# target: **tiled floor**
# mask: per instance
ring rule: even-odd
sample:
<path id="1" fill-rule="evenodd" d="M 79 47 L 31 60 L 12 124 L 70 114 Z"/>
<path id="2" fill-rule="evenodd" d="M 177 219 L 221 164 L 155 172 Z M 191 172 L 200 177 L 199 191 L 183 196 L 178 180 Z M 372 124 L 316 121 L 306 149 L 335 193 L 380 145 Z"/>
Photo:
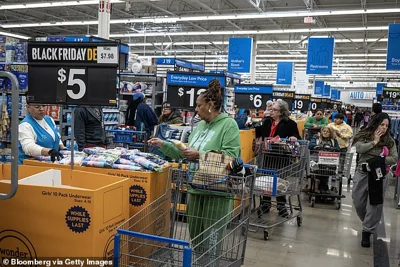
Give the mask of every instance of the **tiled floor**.
<path id="1" fill-rule="evenodd" d="M 245 263 L 245 267 L 263 267 L 267 266 L 280 267 L 351 267 L 400 267 L 400 210 L 395 208 L 397 206 L 394 197 L 394 185 L 389 187 L 386 194 L 384 215 L 372 248 L 364 248 L 360 247 L 361 229 L 361 224 L 352 205 L 351 194 L 351 187 L 347 189 L 347 182 L 345 179 L 342 193 L 347 197 L 342 200 L 341 210 L 336 210 L 333 205 L 317 205 L 311 209 L 307 196 L 303 196 L 303 225 L 298 227 L 295 220 L 290 221 L 274 228 L 269 231 L 269 241 L 264 241 L 263 229 L 255 233 L 249 233 Z"/>

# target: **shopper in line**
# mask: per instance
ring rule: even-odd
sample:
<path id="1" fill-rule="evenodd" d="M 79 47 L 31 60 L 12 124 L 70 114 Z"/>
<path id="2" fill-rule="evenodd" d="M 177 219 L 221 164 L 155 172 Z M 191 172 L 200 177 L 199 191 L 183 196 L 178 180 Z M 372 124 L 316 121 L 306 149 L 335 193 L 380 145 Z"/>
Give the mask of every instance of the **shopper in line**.
<path id="1" fill-rule="evenodd" d="M 149 105 L 145 104 L 145 95 L 139 91 L 138 93 L 134 93 L 132 100 L 133 100 L 129 105 L 126 114 L 126 125 L 135 127 L 137 131 L 145 131 L 150 138 L 155 126 L 159 123 L 156 115 Z"/>
<path id="2" fill-rule="evenodd" d="M 159 123 L 176 124 L 181 124 L 184 122 L 183 121 L 182 117 L 179 111 L 171 107 L 169 103 L 165 102 L 162 105 L 162 113 L 160 117 L 159 118 Z"/>
<path id="3" fill-rule="evenodd" d="M 361 109 L 357 108 L 355 112 L 355 124 L 354 126 L 358 128 L 361 126 L 361 122 L 363 121 L 363 117 L 364 117 L 362 112 Z"/>
<path id="4" fill-rule="evenodd" d="M 347 119 L 347 124 L 350 126 L 352 126 L 353 120 L 353 113 L 351 108 L 349 108 L 345 111 L 345 115 Z"/>
<path id="5" fill-rule="evenodd" d="M 240 157 L 241 149 L 239 128 L 236 122 L 225 113 L 221 113 L 222 103 L 223 101 L 220 82 L 216 78 L 210 82 L 208 90 L 202 93 L 197 99 L 196 113 L 202 119 L 189 138 L 189 148 L 183 151 L 179 149 L 172 143 L 155 138 L 149 140 L 149 144 L 159 147 L 161 152 L 167 156 L 176 159 L 185 158 L 191 161 L 199 160 L 200 156 L 208 152 L 214 151 L 222 153 L 227 156 L 236 158 Z M 190 237 L 192 238 L 195 251 L 205 250 L 215 246 L 216 250 L 207 253 L 216 254 L 213 256 L 219 257 L 221 252 L 226 229 L 224 226 L 230 218 L 228 215 L 232 210 L 234 205 L 234 200 L 231 194 L 227 192 L 205 191 L 193 189 L 188 189 L 188 197 L 187 210 Z M 218 228 L 208 229 L 214 224 L 223 218 L 226 218 L 218 223 Z M 191 170 L 197 170 L 197 164 L 188 164 Z M 193 238 L 203 233 L 203 239 L 200 238 L 193 240 Z"/>
<path id="6" fill-rule="evenodd" d="M 61 140 L 60 134 L 53 119 L 50 117 L 45 115 L 45 106 L 41 105 L 31 104 L 27 103 L 27 108 L 28 114 L 20 124 L 19 127 L 18 137 L 19 141 L 19 164 L 23 164 L 23 160 L 37 156 L 51 156 L 51 161 L 59 160 L 63 156 L 58 152 L 65 148 Z"/>
<path id="7" fill-rule="evenodd" d="M 388 179 L 385 175 L 387 170 L 387 165 L 394 165 L 397 161 L 397 150 L 394 139 L 391 137 L 389 127 L 389 116 L 385 113 L 376 114 L 368 126 L 357 134 L 354 139 L 353 144 L 356 148 L 357 153 L 360 155 L 354 178 L 353 192 L 352 194 L 354 206 L 358 216 L 362 222 L 362 238 L 361 245 L 364 247 L 370 247 L 370 235 L 373 234 L 380 221 L 382 215 L 384 196 L 388 183 Z M 383 177 L 376 177 L 376 167 L 370 166 L 377 161 L 382 161 L 384 166 L 380 170 Z"/>
<path id="8" fill-rule="evenodd" d="M 256 127 L 256 138 L 260 138 L 264 139 L 278 136 L 281 138 L 287 138 L 294 141 L 301 138 L 298 130 L 297 123 L 289 118 L 290 110 L 289 112 L 288 104 L 284 101 L 280 100 L 273 103 L 271 119 L 264 119 L 264 122 L 262 126 Z M 277 198 L 277 205 L 278 211 L 280 216 L 285 218 L 289 216 L 288 212 L 286 208 L 286 196 L 281 196 Z M 265 213 L 269 211 L 271 206 L 271 197 L 263 197 L 261 205 L 262 212 Z M 271 169 L 275 166 L 260 166 L 262 168 Z"/>
<path id="9" fill-rule="evenodd" d="M 382 113 L 383 108 L 381 103 L 374 103 L 372 107 L 371 116 L 371 122 L 373 118 L 373 117 L 378 114 Z"/>
<path id="10" fill-rule="evenodd" d="M 85 148 L 90 147 L 106 147 L 106 138 L 104 126 L 104 118 L 103 113 L 101 107 L 97 106 L 80 106 L 75 109 L 74 128 L 74 133 L 76 142 L 78 146 L 78 150 L 81 151 Z"/>
<path id="11" fill-rule="evenodd" d="M 335 132 L 339 145 L 341 153 L 342 152 L 347 152 L 350 143 L 350 139 L 353 137 L 353 133 L 352 129 L 344 120 L 345 116 L 343 114 L 339 113 L 335 115 L 333 123 L 329 124 L 329 126 L 333 128 Z"/>
<path id="12" fill-rule="evenodd" d="M 264 117 L 271 117 L 272 113 L 272 111 L 273 101 L 269 100 L 268 100 L 266 104 L 266 110 L 264 112 Z"/>
<path id="13" fill-rule="evenodd" d="M 304 126 L 306 128 L 320 128 L 328 125 L 328 121 L 326 117 L 323 116 L 323 110 L 321 109 L 317 109 L 314 114 L 314 116 L 308 118 Z"/>

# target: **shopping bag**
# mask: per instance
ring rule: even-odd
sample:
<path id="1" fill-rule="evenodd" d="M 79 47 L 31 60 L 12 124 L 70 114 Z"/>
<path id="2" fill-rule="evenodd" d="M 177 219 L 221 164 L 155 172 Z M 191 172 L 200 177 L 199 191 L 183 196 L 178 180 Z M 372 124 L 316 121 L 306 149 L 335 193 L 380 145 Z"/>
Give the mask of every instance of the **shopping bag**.
<path id="1" fill-rule="evenodd" d="M 235 159 L 220 152 L 210 151 L 200 156 L 198 170 L 194 173 L 192 182 L 191 183 L 192 187 L 196 189 L 202 189 L 218 191 L 228 191 L 232 184 L 229 178 L 229 173 L 228 164 Z"/>

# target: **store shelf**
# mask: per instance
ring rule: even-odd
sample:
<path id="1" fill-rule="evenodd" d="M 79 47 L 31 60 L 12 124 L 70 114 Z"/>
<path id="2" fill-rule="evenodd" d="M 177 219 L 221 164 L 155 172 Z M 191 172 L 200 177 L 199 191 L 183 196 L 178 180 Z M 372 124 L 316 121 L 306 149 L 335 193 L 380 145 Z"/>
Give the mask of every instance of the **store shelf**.
<path id="1" fill-rule="evenodd" d="M 156 77 L 156 74 L 152 73 L 141 73 L 125 72 L 116 72 L 122 76 L 128 76 L 145 77 Z"/>

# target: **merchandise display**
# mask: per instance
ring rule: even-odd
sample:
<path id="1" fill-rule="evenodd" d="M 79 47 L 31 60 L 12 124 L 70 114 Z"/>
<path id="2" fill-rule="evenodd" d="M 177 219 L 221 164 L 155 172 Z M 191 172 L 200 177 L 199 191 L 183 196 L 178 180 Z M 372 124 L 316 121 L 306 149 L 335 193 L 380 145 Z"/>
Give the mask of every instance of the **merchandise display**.
<path id="1" fill-rule="evenodd" d="M 86 148 L 81 152 L 74 152 L 74 164 L 88 167 L 107 168 L 136 171 L 154 171 L 161 172 L 162 169 L 169 166 L 168 162 L 153 154 L 140 152 L 139 150 L 128 150 L 123 148 L 107 149 L 100 147 L 96 147 L 92 148 Z M 57 164 L 66 165 L 71 165 L 71 151 L 60 151 L 64 158 L 53 163 Z M 51 160 L 50 156 L 37 156 L 34 160 L 51 163 Z"/>

